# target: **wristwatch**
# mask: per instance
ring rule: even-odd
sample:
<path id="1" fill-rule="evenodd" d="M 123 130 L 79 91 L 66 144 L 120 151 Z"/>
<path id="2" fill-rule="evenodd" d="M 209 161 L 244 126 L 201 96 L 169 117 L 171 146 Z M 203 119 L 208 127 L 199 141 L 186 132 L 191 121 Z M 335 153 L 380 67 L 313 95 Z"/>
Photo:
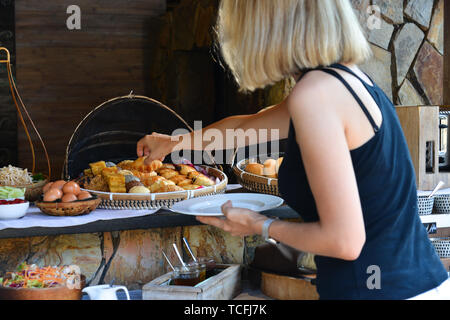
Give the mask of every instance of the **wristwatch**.
<path id="1" fill-rule="evenodd" d="M 269 229 L 270 225 L 277 219 L 272 219 L 268 218 L 270 219 L 265 220 L 262 227 L 262 235 L 265 241 L 268 241 L 270 239 L 269 234 Z"/>

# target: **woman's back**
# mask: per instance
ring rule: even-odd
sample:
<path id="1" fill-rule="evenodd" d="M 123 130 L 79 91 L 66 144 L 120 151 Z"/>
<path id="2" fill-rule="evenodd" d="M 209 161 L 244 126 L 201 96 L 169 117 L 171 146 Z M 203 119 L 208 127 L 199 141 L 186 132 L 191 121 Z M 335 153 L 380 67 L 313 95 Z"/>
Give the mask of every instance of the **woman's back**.
<path id="1" fill-rule="evenodd" d="M 323 70 L 345 85 L 363 111 L 373 129 L 372 136 L 367 142 L 350 151 L 358 187 L 363 214 L 366 234 L 366 241 L 359 257 L 354 261 L 347 261 L 328 257 L 316 256 L 316 262 L 318 269 L 318 290 L 321 298 L 342 299 L 406 299 L 436 287 L 448 277 L 428 238 L 417 212 L 417 195 L 414 170 L 405 139 L 393 105 L 376 83 L 372 86 L 360 79 L 364 87 L 376 103 L 381 113 L 382 121 L 379 125 L 359 97 L 361 93 L 357 94 L 337 70 Z M 308 182 L 299 147 L 296 140 L 295 128 L 291 122 L 287 151 L 279 175 L 280 190 L 287 203 L 301 215 L 306 222 L 313 222 L 319 219 L 314 198 Z M 357 77 L 350 69 L 340 65 L 333 66 Z"/>

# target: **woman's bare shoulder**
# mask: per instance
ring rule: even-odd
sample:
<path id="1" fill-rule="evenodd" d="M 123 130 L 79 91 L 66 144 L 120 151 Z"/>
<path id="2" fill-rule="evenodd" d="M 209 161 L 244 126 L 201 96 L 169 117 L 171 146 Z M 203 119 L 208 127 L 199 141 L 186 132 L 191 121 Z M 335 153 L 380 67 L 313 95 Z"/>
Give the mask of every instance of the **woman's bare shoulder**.
<path id="1" fill-rule="evenodd" d="M 314 70 L 307 73 L 295 86 L 286 100 L 287 108 L 291 111 L 301 112 L 322 111 L 324 112 L 333 110 L 336 111 L 335 105 L 339 102 L 335 100 L 338 98 L 337 92 L 341 89 L 339 81 L 332 76 L 319 70 Z"/>

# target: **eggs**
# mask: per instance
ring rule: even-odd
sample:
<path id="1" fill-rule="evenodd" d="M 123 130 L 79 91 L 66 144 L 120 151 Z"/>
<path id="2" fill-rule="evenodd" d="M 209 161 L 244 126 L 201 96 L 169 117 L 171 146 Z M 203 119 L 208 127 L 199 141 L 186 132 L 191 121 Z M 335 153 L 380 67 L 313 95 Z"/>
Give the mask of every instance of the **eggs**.
<path id="1" fill-rule="evenodd" d="M 78 199 L 76 195 L 72 193 L 66 193 L 62 196 L 61 201 L 61 202 L 66 203 L 71 202 L 79 200 Z"/>
<path id="2" fill-rule="evenodd" d="M 43 200 L 47 202 L 52 202 L 61 199 L 63 195 L 63 193 L 60 189 L 54 188 L 50 188 L 44 195 Z"/>
<path id="3" fill-rule="evenodd" d="M 43 188 L 43 192 L 44 194 L 50 189 L 53 184 L 53 182 L 50 182 L 46 184 Z"/>
<path id="4" fill-rule="evenodd" d="M 77 195 L 78 200 L 85 200 L 91 198 L 92 196 L 89 192 L 85 191 L 81 191 L 78 195 L 78 197 Z"/>
<path id="5" fill-rule="evenodd" d="M 81 192 L 80 187 L 77 183 L 73 181 L 66 182 L 62 189 L 63 193 L 73 194 L 76 196 Z"/>
<path id="6" fill-rule="evenodd" d="M 84 200 L 92 198 L 92 195 L 86 191 L 82 191 L 77 182 L 71 181 L 58 180 L 58 181 L 48 183 L 44 187 L 43 201 L 48 202 L 53 202 L 59 200 L 64 203 L 68 203 L 80 200 Z"/>
<path id="7" fill-rule="evenodd" d="M 52 183 L 51 188 L 60 189 L 61 191 L 63 187 L 66 183 L 67 182 L 63 180 L 59 180 Z"/>

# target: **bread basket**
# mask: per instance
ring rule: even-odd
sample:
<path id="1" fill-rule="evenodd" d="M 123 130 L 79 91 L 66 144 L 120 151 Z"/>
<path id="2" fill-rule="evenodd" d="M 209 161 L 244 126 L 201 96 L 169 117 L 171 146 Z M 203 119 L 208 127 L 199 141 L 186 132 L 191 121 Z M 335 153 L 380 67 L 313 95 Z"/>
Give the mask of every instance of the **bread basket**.
<path id="1" fill-rule="evenodd" d="M 172 192 L 161 193 L 141 194 L 119 193 L 104 192 L 89 190 L 82 188 L 92 194 L 97 196 L 101 201 L 98 208 L 117 210 L 154 210 L 162 208 L 162 207 L 169 208 L 175 203 L 179 201 L 197 197 L 223 193 L 226 191 L 228 180 L 227 176 L 220 170 L 212 167 L 201 166 L 207 170 L 209 175 L 213 176 L 219 179 L 219 182 L 215 185 L 194 190 L 187 190 Z M 84 183 L 82 179 L 78 181 L 82 187 Z"/>
<path id="2" fill-rule="evenodd" d="M 253 174 L 245 171 L 245 168 L 248 163 L 252 163 L 256 162 L 261 163 L 265 160 L 269 158 L 277 159 L 284 156 L 284 153 L 273 153 L 271 154 L 266 154 L 260 155 L 246 159 L 239 160 L 232 168 L 237 180 L 240 185 L 249 190 L 255 192 L 267 194 L 278 196 L 280 195 L 278 188 L 278 179 L 274 178 L 270 178 Z M 235 159 L 236 155 L 235 153 L 234 157 Z M 233 161 L 234 164 L 234 158 Z"/>
<path id="3" fill-rule="evenodd" d="M 34 204 L 44 213 L 48 215 L 55 216 L 77 216 L 84 215 L 88 214 L 93 211 L 98 207 L 102 200 L 95 195 L 90 199 L 81 201 L 77 201 L 68 203 L 56 202 L 50 202 L 38 201 Z"/>

